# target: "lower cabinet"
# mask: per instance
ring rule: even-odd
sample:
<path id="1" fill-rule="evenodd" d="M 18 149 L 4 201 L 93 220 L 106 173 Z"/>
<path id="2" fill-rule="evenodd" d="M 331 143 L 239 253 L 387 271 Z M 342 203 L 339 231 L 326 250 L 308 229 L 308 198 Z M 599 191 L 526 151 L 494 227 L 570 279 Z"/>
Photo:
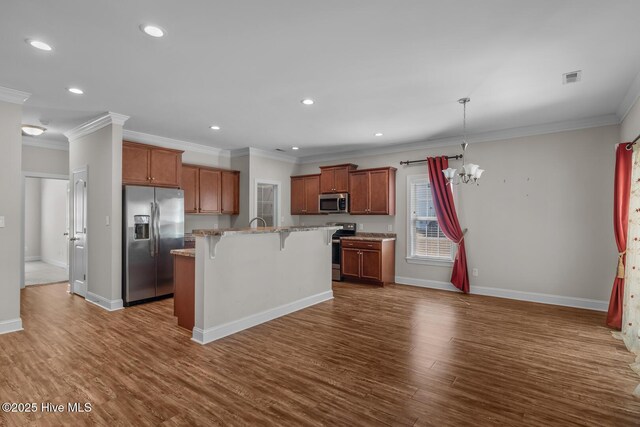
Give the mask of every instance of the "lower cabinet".
<path id="1" fill-rule="evenodd" d="M 395 240 L 356 240 L 342 239 L 341 244 L 342 249 L 341 262 L 342 274 L 347 281 L 361 281 L 383 285 L 387 283 L 393 283 L 395 279 Z"/>

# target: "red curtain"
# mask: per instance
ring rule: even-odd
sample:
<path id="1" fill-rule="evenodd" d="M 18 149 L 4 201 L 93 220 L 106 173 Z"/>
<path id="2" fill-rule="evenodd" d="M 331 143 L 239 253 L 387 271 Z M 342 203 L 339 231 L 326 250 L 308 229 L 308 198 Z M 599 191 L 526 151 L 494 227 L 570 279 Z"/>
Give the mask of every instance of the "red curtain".
<path id="1" fill-rule="evenodd" d="M 463 231 L 460 226 L 457 215 L 453 199 L 453 194 L 442 171 L 448 168 L 448 159 L 445 157 L 427 157 L 429 178 L 437 217 L 439 225 L 446 237 L 458 244 L 458 250 L 454 261 L 451 279 L 451 283 L 456 287 L 465 293 L 469 293 L 469 282 Z"/>
<path id="2" fill-rule="evenodd" d="M 614 280 L 613 287 L 607 314 L 607 325 L 613 328 L 621 330 L 624 293 L 624 267 L 626 259 L 625 255 L 628 225 L 628 214 L 630 194 L 632 162 L 632 150 L 627 148 L 628 144 L 624 143 L 618 145 L 616 152 L 616 158 L 614 192 L 614 233 L 619 253 L 618 268 L 617 274 Z"/>

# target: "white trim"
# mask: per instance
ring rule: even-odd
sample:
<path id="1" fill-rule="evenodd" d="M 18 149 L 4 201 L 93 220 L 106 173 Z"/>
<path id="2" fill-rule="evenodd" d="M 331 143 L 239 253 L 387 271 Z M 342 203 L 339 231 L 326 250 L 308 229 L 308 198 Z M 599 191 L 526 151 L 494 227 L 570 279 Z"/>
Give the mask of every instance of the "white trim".
<path id="1" fill-rule="evenodd" d="M 417 264 L 433 266 L 444 267 L 451 268 L 454 262 L 453 260 L 425 257 L 413 257 L 407 256 L 405 259 L 407 263 L 412 264 Z"/>
<path id="2" fill-rule="evenodd" d="M 296 164 L 300 163 L 300 159 L 289 155 L 278 152 L 273 152 L 256 148 L 250 147 L 247 147 L 239 149 L 231 150 L 230 153 L 231 158 L 237 157 L 248 156 L 252 156 L 265 158 Z"/>
<path id="3" fill-rule="evenodd" d="M 623 99 L 616 111 L 616 115 L 620 123 L 624 120 L 632 108 L 635 104 L 640 98 L 640 71 L 634 79 Z"/>
<path id="4" fill-rule="evenodd" d="M 276 200 L 274 200 L 275 205 L 274 208 L 274 226 L 280 226 L 280 219 L 282 215 L 282 206 L 281 199 L 282 185 L 280 181 L 265 179 L 257 178 L 254 179 L 253 194 L 253 205 L 251 208 L 252 213 L 250 218 L 254 218 L 258 216 L 257 210 L 258 196 L 257 192 L 258 184 L 264 184 L 273 185 L 277 187 L 276 193 Z M 256 227 L 259 226 L 256 221 Z"/>
<path id="5" fill-rule="evenodd" d="M 61 261 L 46 258 L 42 258 L 41 261 L 54 266 L 66 269 L 67 271 L 68 269 L 68 265 L 65 263 Z"/>
<path id="6" fill-rule="evenodd" d="M 87 291 L 85 299 L 86 301 L 96 305 L 108 311 L 114 311 L 118 310 L 123 309 L 123 299 L 110 300 L 94 293 Z"/>
<path id="7" fill-rule="evenodd" d="M 224 337 L 280 317 L 308 307 L 325 301 L 333 299 L 333 291 L 326 291 L 286 304 L 221 325 L 203 330 L 197 327 L 193 327 L 192 340 L 200 344 L 206 344 Z"/>
<path id="8" fill-rule="evenodd" d="M 230 151 L 218 148 L 209 146 L 202 144 L 173 139 L 160 136 L 127 130 L 123 130 L 123 138 L 128 141 L 154 145 L 162 147 L 212 155 L 216 155 L 222 157 L 230 157 Z"/>
<path id="9" fill-rule="evenodd" d="M 65 151 L 69 151 L 69 146 L 68 142 L 50 140 L 41 138 L 37 138 L 23 135 L 22 138 L 22 142 L 23 146 L 29 146 L 46 149 L 58 150 Z"/>
<path id="10" fill-rule="evenodd" d="M 103 115 L 78 126 L 64 133 L 67 138 L 71 142 L 90 134 L 109 125 L 118 125 L 122 126 L 129 118 L 129 116 L 111 112 L 108 112 Z"/>
<path id="11" fill-rule="evenodd" d="M 59 174 L 48 173 L 36 172 L 24 171 L 22 172 L 23 178 L 35 178 L 52 179 L 65 180 L 69 180 L 69 175 Z"/>
<path id="12" fill-rule="evenodd" d="M 21 318 L 12 319 L 3 321 L 0 321 L 0 335 L 13 332 L 22 331 L 23 327 Z"/>
<path id="13" fill-rule="evenodd" d="M 29 93 L 20 91 L 0 86 L 0 101 L 23 105 L 28 99 L 32 95 Z"/>
<path id="14" fill-rule="evenodd" d="M 487 287 L 471 286 L 470 294 L 487 296 L 547 304 L 601 311 L 607 311 L 608 307 L 608 301 L 582 298 L 531 292 L 518 291 L 507 289 Z M 396 276 L 394 281 L 398 284 L 441 290 L 459 292 L 451 283 L 431 280 L 420 279 Z"/>
<path id="15" fill-rule="evenodd" d="M 534 125 L 486 132 L 468 135 L 467 142 L 472 143 L 491 142 L 529 136 L 535 136 L 590 128 L 611 125 L 616 125 L 620 123 L 618 117 L 614 114 L 569 121 Z M 411 143 L 389 144 L 382 147 L 371 147 L 348 151 L 334 151 L 330 153 L 301 157 L 298 162 L 304 164 L 338 160 L 343 161 L 347 158 L 366 157 L 385 154 L 399 153 L 424 149 L 453 146 L 459 146 L 461 139 L 461 135 L 447 138 L 429 139 Z"/>
<path id="16" fill-rule="evenodd" d="M 69 240 L 69 247 L 68 251 L 69 255 L 69 267 L 70 273 L 69 281 L 70 285 L 69 289 L 71 294 L 76 294 L 80 296 L 86 297 L 88 293 L 88 286 L 90 277 L 88 257 L 89 259 L 89 222 L 88 209 L 89 187 L 89 176 L 88 165 L 84 165 L 71 171 L 69 178 L 70 183 L 73 178 L 74 174 L 84 172 L 86 173 L 86 182 L 87 184 L 85 198 L 85 206 L 84 210 L 86 217 L 86 225 L 87 233 L 85 233 L 85 251 L 84 264 L 85 277 L 80 290 L 76 291 L 73 275 L 74 267 L 70 264 L 73 264 L 73 242 Z M 74 205 L 75 197 L 74 190 L 76 185 L 70 185 L 69 190 L 69 203 L 68 207 L 69 211 L 69 230 L 70 236 L 75 228 Z"/>
<path id="17" fill-rule="evenodd" d="M 26 262 L 30 262 L 41 261 L 41 256 L 25 256 L 24 261 Z"/>

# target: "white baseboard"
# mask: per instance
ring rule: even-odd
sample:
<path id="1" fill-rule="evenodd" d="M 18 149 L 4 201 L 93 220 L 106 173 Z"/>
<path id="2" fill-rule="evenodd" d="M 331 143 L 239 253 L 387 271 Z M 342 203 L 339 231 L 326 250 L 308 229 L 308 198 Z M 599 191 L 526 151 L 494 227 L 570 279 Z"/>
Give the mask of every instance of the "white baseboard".
<path id="1" fill-rule="evenodd" d="M 16 319 L 12 319 L 3 321 L 0 321 L 0 334 L 4 334 L 23 330 L 21 317 Z"/>
<path id="2" fill-rule="evenodd" d="M 25 256 L 25 262 L 30 262 L 39 261 L 41 260 L 41 256 Z"/>
<path id="3" fill-rule="evenodd" d="M 555 305 L 587 309 L 599 311 L 607 311 L 608 307 L 608 301 L 597 300 L 575 297 L 571 297 L 541 293 L 527 292 L 498 288 L 472 286 L 470 290 L 470 294 L 474 294 L 525 301 Z M 460 292 L 450 283 L 437 281 L 395 276 L 395 282 L 399 284 L 442 290 Z"/>
<path id="4" fill-rule="evenodd" d="M 42 261 L 48 264 L 49 264 L 66 269 L 68 269 L 68 265 L 66 263 L 56 260 L 45 258 L 41 258 L 41 262 Z"/>
<path id="5" fill-rule="evenodd" d="M 203 330 L 196 327 L 193 328 L 192 340 L 200 344 L 206 344 L 227 336 L 266 322 L 302 309 L 328 300 L 333 299 L 333 291 L 329 291 L 314 295 L 271 309 L 234 321 L 228 323 Z"/>
<path id="6" fill-rule="evenodd" d="M 110 300 L 99 295 L 87 291 L 86 294 L 85 300 L 89 302 L 99 306 L 104 309 L 108 311 L 113 311 L 123 309 L 123 300 L 121 299 L 114 300 Z"/>

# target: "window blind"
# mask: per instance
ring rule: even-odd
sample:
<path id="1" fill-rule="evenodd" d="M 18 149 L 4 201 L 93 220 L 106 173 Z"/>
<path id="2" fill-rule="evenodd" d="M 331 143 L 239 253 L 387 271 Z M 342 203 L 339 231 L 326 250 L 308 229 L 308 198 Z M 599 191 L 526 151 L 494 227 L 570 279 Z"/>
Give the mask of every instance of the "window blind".
<path id="1" fill-rule="evenodd" d="M 409 208 L 410 216 L 410 248 L 412 257 L 423 257 L 444 260 L 453 260 L 454 244 L 444 234 L 440 228 L 437 219 L 429 182 L 427 176 L 417 176 L 410 178 L 410 204 Z"/>

